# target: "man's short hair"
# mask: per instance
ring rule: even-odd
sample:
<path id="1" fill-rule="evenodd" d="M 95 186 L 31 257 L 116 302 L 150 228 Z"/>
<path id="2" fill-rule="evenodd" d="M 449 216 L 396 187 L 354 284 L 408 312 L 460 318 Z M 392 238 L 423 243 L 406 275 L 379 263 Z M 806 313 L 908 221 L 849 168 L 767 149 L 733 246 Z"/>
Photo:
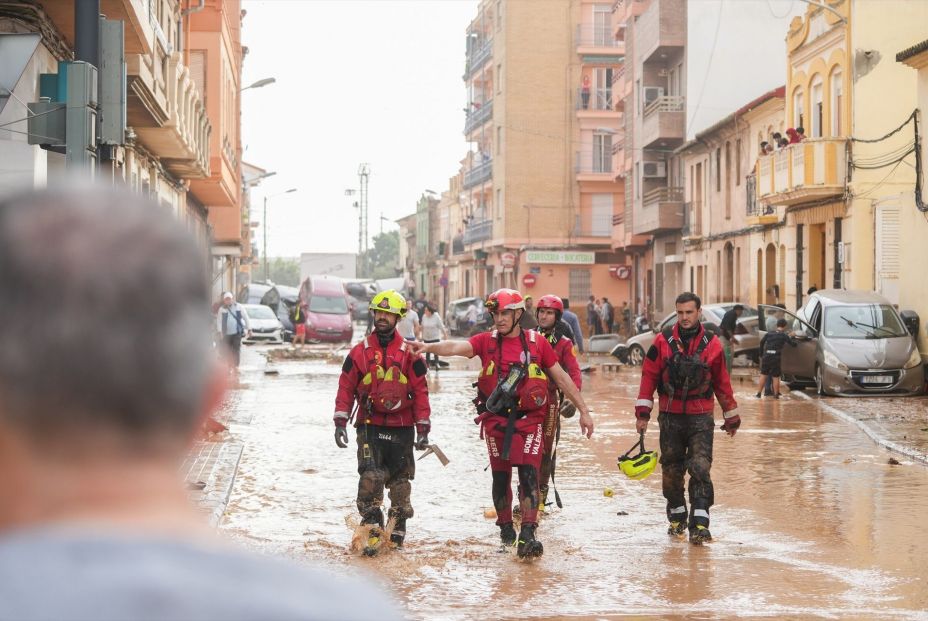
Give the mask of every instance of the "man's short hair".
<path id="1" fill-rule="evenodd" d="M 778 328 L 785 327 L 789 324 L 785 318 L 781 318 L 777 320 L 776 325 Z"/>
<path id="2" fill-rule="evenodd" d="M 733 308 L 733 310 L 738 311 L 742 311 L 744 310 L 744 306 L 740 304 L 736 304 Z"/>
<path id="3" fill-rule="evenodd" d="M 701 308 L 701 299 L 695 293 L 689 292 L 686 292 L 679 294 L 675 301 L 675 305 L 684 304 L 690 302 L 695 302 L 697 310 Z"/>
<path id="4" fill-rule="evenodd" d="M 570 304 L 569 302 L 569 298 L 562 298 L 563 305 L 565 310 L 569 309 Z"/>
<path id="5" fill-rule="evenodd" d="M 164 209 L 135 195 L 109 188 L 73 187 L 33 192 L 0 200 L 0 291 L 5 292 L 0 312 L 0 418 L 39 439 L 64 438 L 98 430 L 142 445 L 158 436 L 191 433 L 201 415 L 206 387 L 216 367 L 210 339 L 210 297 L 206 258 L 193 237 Z"/>

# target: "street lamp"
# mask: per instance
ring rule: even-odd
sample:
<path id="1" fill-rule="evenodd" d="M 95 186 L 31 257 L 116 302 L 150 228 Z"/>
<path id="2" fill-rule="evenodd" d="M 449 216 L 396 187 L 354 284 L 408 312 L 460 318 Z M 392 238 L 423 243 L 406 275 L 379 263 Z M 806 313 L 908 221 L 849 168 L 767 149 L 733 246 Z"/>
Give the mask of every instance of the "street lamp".
<path id="1" fill-rule="evenodd" d="M 276 82 L 276 78 L 272 77 L 259 80 L 248 86 L 241 89 L 241 91 L 253 88 L 259 88 Z"/>
<path id="2" fill-rule="evenodd" d="M 296 192 L 298 188 L 292 188 L 283 192 L 269 196 L 264 196 L 263 215 L 263 249 L 264 275 L 264 281 L 268 282 L 269 277 L 267 247 L 267 205 L 268 199 L 287 194 Z"/>

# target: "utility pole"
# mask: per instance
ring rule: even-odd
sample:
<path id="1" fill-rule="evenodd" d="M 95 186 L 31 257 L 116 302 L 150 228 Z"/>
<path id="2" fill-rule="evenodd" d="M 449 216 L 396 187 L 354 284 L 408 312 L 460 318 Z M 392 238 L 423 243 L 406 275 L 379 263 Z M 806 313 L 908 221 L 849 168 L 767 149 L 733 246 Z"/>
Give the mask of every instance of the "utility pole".
<path id="1" fill-rule="evenodd" d="M 359 185 L 359 249 L 361 268 L 362 273 L 358 276 L 364 278 L 369 275 L 368 264 L 369 239 L 368 230 L 368 184 L 370 173 L 370 167 L 368 163 L 363 163 L 358 167 Z M 363 252 L 361 246 L 361 241 L 363 241 Z"/>

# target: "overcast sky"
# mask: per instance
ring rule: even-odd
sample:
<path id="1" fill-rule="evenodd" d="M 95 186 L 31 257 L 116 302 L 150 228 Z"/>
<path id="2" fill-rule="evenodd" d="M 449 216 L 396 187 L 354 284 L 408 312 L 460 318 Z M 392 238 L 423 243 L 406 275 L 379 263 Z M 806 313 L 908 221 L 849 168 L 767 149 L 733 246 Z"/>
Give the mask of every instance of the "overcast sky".
<path id="1" fill-rule="evenodd" d="M 243 160 L 278 173 L 253 191 L 253 221 L 260 221 L 263 198 L 296 187 L 298 192 L 269 199 L 269 256 L 295 256 L 308 251 L 357 251 L 358 218 L 344 189 L 358 187 L 357 167 L 363 162 L 370 163 L 370 235 L 380 232 L 380 213 L 391 220 L 383 226 L 396 228 L 392 221 L 414 211 L 417 199 L 426 188 L 442 193 L 468 148 L 463 138 L 465 95 L 463 80 L 465 29 L 477 12 L 477 0 L 244 0 L 243 44 L 250 48 L 244 64 L 243 85 L 271 76 L 277 83 L 242 93 Z M 785 80 L 785 34 L 790 17 L 805 10 L 805 3 L 794 0 L 690 0 L 689 135 L 710 124 Z"/>

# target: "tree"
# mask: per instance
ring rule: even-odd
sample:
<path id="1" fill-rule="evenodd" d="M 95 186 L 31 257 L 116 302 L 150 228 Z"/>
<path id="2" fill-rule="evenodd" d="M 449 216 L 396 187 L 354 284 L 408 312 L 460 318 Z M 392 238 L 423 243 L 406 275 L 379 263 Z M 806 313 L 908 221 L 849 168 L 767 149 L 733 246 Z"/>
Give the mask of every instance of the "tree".
<path id="1" fill-rule="evenodd" d="M 370 277 L 377 279 L 397 277 L 397 267 L 399 256 L 399 231 L 391 231 L 376 235 L 373 239 L 373 247 L 368 251 L 367 264 L 370 268 Z"/>
<path id="2" fill-rule="evenodd" d="M 285 258 L 278 257 L 274 258 L 270 258 L 268 263 L 269 275 L 269 280 L 276 284 L 296 287 L 300 287 L 300 263 L 299 259 L 293 258 Z M 263 278 L 263 269 L 256 274 Z"/>

